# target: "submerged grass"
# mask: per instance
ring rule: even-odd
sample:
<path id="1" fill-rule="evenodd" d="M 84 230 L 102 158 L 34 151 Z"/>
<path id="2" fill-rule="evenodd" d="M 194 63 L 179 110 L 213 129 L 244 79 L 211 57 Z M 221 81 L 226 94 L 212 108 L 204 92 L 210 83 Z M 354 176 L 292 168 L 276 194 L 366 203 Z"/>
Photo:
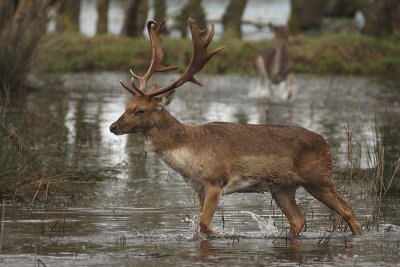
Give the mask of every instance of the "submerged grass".
<path id="1" fill-rule="evenodd" d="M 392 38 L 382 39 L 377 39 L 354 33 L 325 34 L 318 37 L 311 37 L 299 36 L 291 37 L 289 48 L 293 56 L 295 72 L 302 73 L 327 74 L 343 74 L 396 76 L 400 74 L 400 41 Z M 67 33 L 62 35 L 52 34 L 46 35 L 40 46 L 40 50 L 47 50 L 48 44 L 53 42 L 64 43 L 64 45 L 47 53 L 46 58 L 39 63 L 40 71 L 55 72 L 66 72 L 112 70 L 125 71 L 133 66 L 137 70 L 142 71 L 147 68 L 151 54 L 148 40 L 144 38 L 129 38 L 121 36 L 106 35 L 87 37 L 75 33 Z M 206 73 L 226 73 L 255 74 L 254 61 L 257 53 L 264 48 L 274 45 L 274 41 L 245 42 L 229 37 L 211 44 L 211 49 L 224 44 L 228 46 L 219 55 L 212 59 L 205 68 Z M 192 52 L 192 46 L 190 40 L 172 38 L 165 36 L 162 41 L 166 57 L 164 61 L 168 64 L 185 67 L 189 60 Z"/>

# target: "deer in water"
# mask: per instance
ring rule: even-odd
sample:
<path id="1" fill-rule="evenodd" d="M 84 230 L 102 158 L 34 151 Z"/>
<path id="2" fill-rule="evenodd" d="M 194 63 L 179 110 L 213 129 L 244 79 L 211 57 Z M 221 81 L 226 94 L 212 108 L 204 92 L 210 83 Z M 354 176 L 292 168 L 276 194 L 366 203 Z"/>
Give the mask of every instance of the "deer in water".
<path id="1" fill-rule="evenodd" d="M 292 96 L 292 84 L 293 80 L 292 67 L 292 60 L 289 52 L 287 48 L 288 34 L 288 28 L 285 26 L 278 26 L 268 23 L 269 27 L 274 34 L 277 41 L 276 47 L 270 47 L 265 49 L 258 54 L 256 58 L 256 66 L 257 70 L 261 77 L 261 81 L 260 85 L 262 89 L 265 84 L 265 80 L 268 79 L 269 98 L 273 98 L 273 85 L 279 84 L 283 81 L 286 81 L 287 93 L 287 100 L 290 100 Z"/>
<path id="2" fill-rule="evenodd" d="M 131 88 L 120 81 L 122 86 L 134 96 L 126 105 L 125 112 L 110 127 L 110 131 L 117 135 L 140 133 L 144 135 L 150 147 L 170 167 L 179 173 L 198 195 L 200 207 L 199 224 L 199 235 L 207 237 L 214 233 L 210 225 L 221 196 L 229 193 L 271 192 L 272 197 L 290 222 L 290 236 L 298 236 L 305 223 L 305 217 L 297 205 L 295 199 L 295 190 L 302 185 L 310 194 L 335 211 L 348 223 L 353 234 L 357 236 L 361 235 L 361 230 L 353 216 L 351 206 L 338 195 L 332 177 L 332 156 L 328 145 L 322 136 L 305 128 L 293 126 L 257 125 L 222 122 L 213 122 L 200 125 L 187 125 L 179 121 L 169 113 L 166 107 L 173 100 L 175 89 L 189 81 L 199 85 L 202 84 L 193 76 L 205 66 L 212 56 L 221 51 L 223 46 L 209 53 L 208 48 L 214 34 L 214 24 L 206 40 L 202 36 L 205 30 L 198 29 L 194 20 L 189 19 L 194 49 L 189 65 L 178 79 L 170 85 L 160 87 L 156 84 L 146 86 L 153 73 L 178 69 L 176 67 L 163 65 L 163 53 L 158 33 L 165 20 L 159 25 L 154 21 L 149 21 L 147 25 L 152 47 L 152 56 L 149 68 L 142 77 L 132 71 Z"/>

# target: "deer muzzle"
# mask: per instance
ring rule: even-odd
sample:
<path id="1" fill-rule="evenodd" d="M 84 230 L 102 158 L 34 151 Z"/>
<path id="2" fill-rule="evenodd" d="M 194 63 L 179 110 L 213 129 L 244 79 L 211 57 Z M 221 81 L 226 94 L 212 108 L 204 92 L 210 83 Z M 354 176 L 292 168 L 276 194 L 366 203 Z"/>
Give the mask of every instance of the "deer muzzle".
<path id="1" fill-rule="evenodd" d="M 110 132 L 114 133 L 116 135 L 122 135 L 123 133 L 118 130 L 119 126 L 118 125 L 118 121 L 117 121 L 113 123 L 112 123 L 109 128 L 110 130 Z"/>

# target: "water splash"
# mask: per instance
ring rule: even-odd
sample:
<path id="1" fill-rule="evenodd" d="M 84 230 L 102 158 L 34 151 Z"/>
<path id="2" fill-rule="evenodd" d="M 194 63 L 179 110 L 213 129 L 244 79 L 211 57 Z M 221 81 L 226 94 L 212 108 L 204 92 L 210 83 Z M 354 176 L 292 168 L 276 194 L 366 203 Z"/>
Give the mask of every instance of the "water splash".
<path id="1" fill-rule="evenodd" d="M 248 211 L 242 211 L 239 213 L 243 214 L 247 214 L 251 216 L 258 224 L 259 229 L 263 236 L 268 237 L 276 236 L 280 233 L 279 232 L 277 228 L 274 224 L 274 220 L 270 216 L 266 219 L 255 213 Z"/>

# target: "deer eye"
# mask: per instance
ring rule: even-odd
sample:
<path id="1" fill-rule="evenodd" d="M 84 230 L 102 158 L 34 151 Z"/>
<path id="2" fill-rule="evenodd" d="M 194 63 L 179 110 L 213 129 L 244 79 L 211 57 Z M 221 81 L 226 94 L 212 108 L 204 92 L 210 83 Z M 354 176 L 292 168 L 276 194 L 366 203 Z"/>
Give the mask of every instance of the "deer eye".
<path id="1" fill-rule="evenodd" d="M 135 116 L 139 116 L 144 114 L 145 112 L 145 110 L 143 109 L 137 109 L 134 113 Z"/>

